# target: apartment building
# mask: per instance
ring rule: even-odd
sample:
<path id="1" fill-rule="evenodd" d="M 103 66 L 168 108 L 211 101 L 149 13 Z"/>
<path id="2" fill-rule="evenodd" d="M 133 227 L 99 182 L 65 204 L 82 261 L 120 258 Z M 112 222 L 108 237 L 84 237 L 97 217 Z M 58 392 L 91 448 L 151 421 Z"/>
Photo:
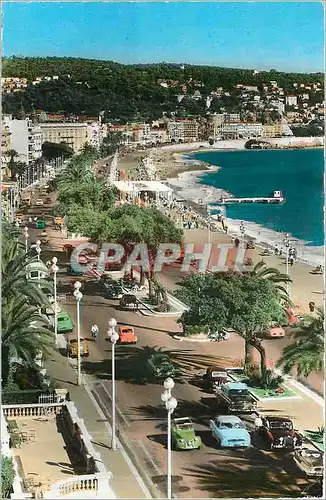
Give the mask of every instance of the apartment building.
<path id="1" fill-rule="evenodd" d="M 150 142 L 151 142 L 151 125 L 147 123 L 142 123 L 138 124 L 132 124 L 131 131 L 132 129 L 132 138 L 134 142 L 141 144 L 146 144 Z"/>
<path id="2" fill-rule="evenodd" d="M 3 120 L 4 122 L 4 126 L 7 127 L 10 133 L 10 148 L 16 151 L 19 156 L 19 160 L 27 165 L 29 165 L 42 156 L 42 133 L 40 125 L 35 124 L 28 118 L 21 120 L 14 119 L 9 115 L 5 115 Z"/>
<path id="3" fill-rule="evenodd" d="M 98 147 L 100 138 L 99 132 L 94 124 L 82 123 L 57 122 L 55 123 L 41 123 L 40 126 L 42 133 L 42 139 L 43 143 L 46 142 L 59 143 L 57 144 L 63 143 L 67 144 L 77 154 L 83 147 L 87 143 Z"/>
<path id="4" fill-rule="evenodd" d="M 10 140 L 11 135 L 9 127 L 6 125 L 2 124 L 2 128 L 1 133 L 2 133 L 1 152 L 1 170 L 2 178 L 6 178 L 11 176 L 11 173 L 7 166 L 9 159 L 9 158 L 7 154 L 12 148 L 11 147 L 11 138 Z"/>
<path id="5" fill-rule="evenodd" d="M 198 141 L 198 131 L 199 127 L 197 122 L 192 120 L 187 120 L 177 120 L 168 122 L 167 129 L 168 127 L 168 136 L 170 141 L 179 142 L 191 142 Z"/>
<path id="6" fill-rule="evenodd" d="M 168 133 L 166 129 L 159 127 L 153 127 L 151 131 L 151 141 L 155 143 L 164 143 L 168 142 Z"/>

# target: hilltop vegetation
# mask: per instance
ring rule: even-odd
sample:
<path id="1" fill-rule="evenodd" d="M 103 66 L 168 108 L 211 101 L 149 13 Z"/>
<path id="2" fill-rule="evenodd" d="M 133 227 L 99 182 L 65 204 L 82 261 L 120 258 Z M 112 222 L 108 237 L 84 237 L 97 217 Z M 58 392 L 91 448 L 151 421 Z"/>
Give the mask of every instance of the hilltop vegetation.
<path id="1" fill-rule="evenodd" d="M 154 119 L 160 117 L 164 113 L 178 112 L 178 106 L 189 113 L 200 115 L 205 114 L 205 99 L 199 100 L 190 99 L 193 93 L 199 90 L 203 97 L 208 95 L 220 87 L 231 94 L 228 98 L 220 99 L 220 103 L 213 103 L 212 111 L 218 110 L 219 105 L 232 109 L 237 93 L 235 88 L 236 84 L 255 85 L 260 89 L 261 85 L 275 79 L 285 91 L 293 88 L 293 83 L 311 83 L 323 81 L 323 73 L 309 74 L 284 73 L 273 70 L 256 74 L 250 69 L 239 69 L 205 66 L 170 64 L 166 63 L 125 65 L 111 61 L 71 58 L 25 58 L 15 56 L 3 59 L 2 77 L 24 77 L 28 79 L 28 85 L 25 91 L 3 94 L 3 112 L 16 114 L 23 107 L 26 113 L 39 108 L 51 112 L 74 113 L 95 115 L 104 110 L 107 120 Z M 31 84 L 37 77 L 54 76 L 58 76 L 59 80 L 43 81 L 36 85 Z M 177 95 L 182 93 L 190 96 L 178 104 Z M 163 87 L 158 83 L 159 79 L 169 81 L 169 87 Z"/>

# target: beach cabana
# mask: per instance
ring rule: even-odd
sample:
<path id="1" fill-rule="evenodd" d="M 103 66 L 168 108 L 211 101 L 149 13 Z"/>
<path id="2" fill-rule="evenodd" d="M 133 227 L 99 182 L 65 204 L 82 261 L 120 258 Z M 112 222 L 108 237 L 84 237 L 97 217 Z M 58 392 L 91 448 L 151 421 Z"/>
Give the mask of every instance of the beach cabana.
<path id="1" fill-rule="evenodd" d="M 139 198 L 143 200 L 165 198 L 172 202 L 173 194 L 173 189 L 159 181 L 133 181 L 119 180 L 121 181 L 116 181 L 112 184 L 116 187 L 120 194 L 121 200 L 126 199 L 126 194 L 131 198 Z"/>

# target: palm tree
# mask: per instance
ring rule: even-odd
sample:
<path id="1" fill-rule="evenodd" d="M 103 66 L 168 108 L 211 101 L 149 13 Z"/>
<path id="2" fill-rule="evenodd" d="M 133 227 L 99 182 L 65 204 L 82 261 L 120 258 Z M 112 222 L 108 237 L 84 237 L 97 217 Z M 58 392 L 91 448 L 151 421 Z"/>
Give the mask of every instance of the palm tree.
<path id="1" fill-rule="evenodd" d="M 279 294 L 281 301 L 288 305 L 293 305 L 286 290 L 283 285 L 292 282 L 292 279 L 286 274 L 282 273 L 276 268 L 267 267 L 265 262 L 262 260 L 257 263 L 251 273 L 251 274 L 261 278 L 265 278 L 274 284 Z"/>
<path id="2" fill-rule="evenodd" d="M 306 320 L 294 336 L 295 342 L 285 347 L 281 358 L 278 362 L 277 365 L 281 367 L 285 373 L 290 373 L 294 367 L 300 377 L 302 375 L 306 378 L 310 373 L 322 371 L 324 367 L 324 313 L 321 309 L 317 309 L 317 313 L 316 317 L 310 317 L 310 320 Z"/>
<path id="3" fill-rule="evenodd" d="M 40 287 L 33 283 L 28 283 L 26 279 L 26 266 L 31 263 L 37 261 L 36 257 L 32 257 L 28 252 L 26 255 L 24 247 L 21 242 L 11 239 L 9 233 L 5 232 L 9 237 L 4 238 L 2 249 L 2 261 L 1 265 L 2 269 L 2 297 L 3 303 L 7 300 L 14 296 L 24 296 L 29 303 L 35 306 L 45 306 L 49 304 L 46 296 L 42 291 Z M 49 283 L 42 279 L 41 283 L 42 287 L 51 289 Z"/>
<path id="4" fill-rule="evenodd" d="M 18 297 L 12 297 L 6 300 L 2 307 L 2 361 L 3 377 L 4 383 L 12 377 L 14 368 L 14 360 L 22 362 L 27 366 L 33 366 L 35 358 L 40 351 L 43 354 L 47 354 L 54 343 L 54 334 L 49 328 L 45 317 L 39 314 L 37 307 L 29 305 L 22 294 Z"/>

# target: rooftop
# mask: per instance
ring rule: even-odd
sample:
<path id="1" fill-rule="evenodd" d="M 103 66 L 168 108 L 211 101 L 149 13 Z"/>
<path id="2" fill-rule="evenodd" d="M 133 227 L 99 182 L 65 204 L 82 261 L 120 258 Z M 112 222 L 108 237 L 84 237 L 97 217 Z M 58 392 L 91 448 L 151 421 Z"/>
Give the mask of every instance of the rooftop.
<path id="1" fill-rule="evenodd" d="M 131 182 L 125 181 L 116 181 L 112 184 L 120 191 L 130 193 L 134 191 L 139 191 L 160 192 L 164 192 L 166 193 L 174 191 L 170 187 L 160 182 L 156 181 L 135 181 Z"/>

